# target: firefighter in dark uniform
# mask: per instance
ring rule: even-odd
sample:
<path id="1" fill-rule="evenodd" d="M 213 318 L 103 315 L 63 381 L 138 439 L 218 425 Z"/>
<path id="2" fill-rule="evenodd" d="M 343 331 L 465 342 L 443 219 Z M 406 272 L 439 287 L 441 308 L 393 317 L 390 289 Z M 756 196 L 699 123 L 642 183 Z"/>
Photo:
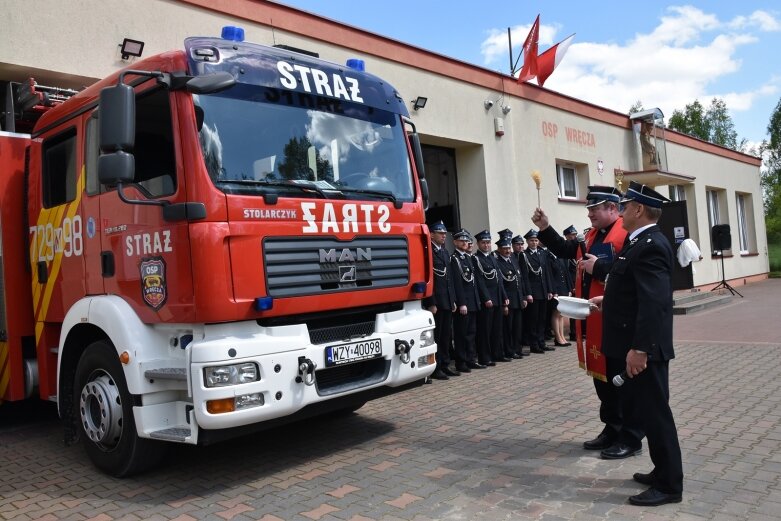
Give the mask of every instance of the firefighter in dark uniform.
<path id="1" fill-rule="evenodd" d="M 508 303 L 503 310 L 503 340 L 504 351 L 502 357 L 496 359 L 500 361 L 508 361 L 514 358 L 519 359 L 523 357 L 522 348 L 522 333 L 523 329 L 522 312 L 526 305 L 526 292 L 520 267 L 517 258 L 512 251 L 511 237 L 505 236 L 496 242 L 498 249 L 497 261 L 499 273 L 502 278 L 504 289 L 508 299 Z"/>
<path id="2" fill-rule="evenodd" d="M 503 307 L 507 302 L 507 298 L 498 268 L 496 257 L 492 251 L 491 233 L 486 229 L 475 235 L 479 247 L 473 257 L 478 290 L 480 296 L 481 308 L 477 316 L 477 344 L 478 362 L 483 365 L 490 366 L 495 366 L 495 358 L 503 358 Z"/>
<path id="3" fill-rule="evenodd" d="M 462 229 L 453 234 L 455 250 L 450 259 L 450 270 L 454 285 L 456 309 L 453 319 L 453 325 L 456 365 L 456 369 L 461 372 L 471 372 L 471 369 L 483 369 L 484 365 L 477 363 L 476 358 L 475 338 L 476 332 L 476 315 L 480 308 L 480 304 L 472 259 L 468 249 L 471 237 L 466 230 Z"/>
<path id="4" fill-rule="evenodd" d="M 571 257 L 567 262 L 568 271 L 573 285 L 570 291 L 572 295 L 575 295 L 575 284 L 577 272 L 577 260 Z M 563 235 L 567 241 L 574 240 L 577 238 L 577 230 L 573 225 L 571 225 L 562 231 Z M 576 341 L 576 330 L 575 319 L 569 319 L 569 340 L 573 342 Z"/>
<path id="5" fill-rule="evenodd" d="M 603 349 L 609 365 L 626 372 L 630 378 L 621 390 L 627 395 L 623 402 L 625 416 L 633 415 L 640 418 L 647 438 L 650 457 L 654 467 L 650 473 L 635 473 L 633 479 L 651 488 L 628 499 L 631 504 L 642 506 L 654 506 L 682 501 L 683 474 L 680 448 L 675 423 L 669 404 L 669 361 L 674 358 L 673 337 L 672 293 L 673 249 L 657 225 L 664 204 L 668 199 L 645 185 L 631 182 L 625 196 L 621 201 L 623 225 L 629 234 L 629 241 L 619 253 L 609 272 L 602 301 Z"/>
<path id="6" fill-rule="evenodd" d="M 452 327 L 453 311 L 455 311 L 455 286 L 449 272 L 450 255 L 445 247 L 447 230 L 443 222 L 439 221 L 429 227 L 431 235 L 434 279 L 434 286 L 432 295 L 423 300 L 423 306 L 434 314 L 435 324 L 435 340 L 437 344 L 437 351 L 436 355 L 437 367 L 432 375 L 433 379 L 447 380 L 449 376 L 459 376 L 458 372 L 450 369 L 450 358 L 449 354 L 452 336 Z"/>
<path id="7" fill-rule="evenodd" d="M 528 242 L 528 248 L 523 252 L 522 256 L 528 270 L 529 292 L 532 298 L 526 309 L 524 317 L 524 335 L 532 353 L 541 353 L 554 349 L 545 346 L 544 333 L 547 301 L 552 298 L 552 284 L 549 267 L 547 261 L 547 254 L 539 247 L 538 232 L 530 229 L 524 236 Z"/>
<path id="8" fill-rule="evenodd" d="M 511 239 L 513 254 L 521 270 L 522 285 L 524 289 L 524 298 L 526 302 L 521 313 L 522 331 L 521 338 L 522 348 L 520 352 L 521 356 L 528 356 L 530 353 L 529 345 L 527 343 L 527 338 L 526 329 L 528 325 L 526 317 L 528 306 L 533 300 L 530 291 L 530 284 L 528 276 L 528 267 L 525 261 L 524 252 L 526 246 L 524 238 L 520 235 L 516 235 Z"/>

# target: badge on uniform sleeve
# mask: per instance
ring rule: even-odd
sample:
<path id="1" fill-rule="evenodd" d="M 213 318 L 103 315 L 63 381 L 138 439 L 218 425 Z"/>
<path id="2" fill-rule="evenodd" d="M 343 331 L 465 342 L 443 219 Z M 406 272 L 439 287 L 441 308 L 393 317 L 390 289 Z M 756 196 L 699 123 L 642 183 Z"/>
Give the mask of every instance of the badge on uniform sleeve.
<path id="1" fill-rule="evenodd" d="M 163 306 L 167 299 L 166 263 L 163 258 L 159 257 L 143 258 L 140 264 L 140 271 L 142 291 L 142 295 L 144 302 L 156 311 Z"/>

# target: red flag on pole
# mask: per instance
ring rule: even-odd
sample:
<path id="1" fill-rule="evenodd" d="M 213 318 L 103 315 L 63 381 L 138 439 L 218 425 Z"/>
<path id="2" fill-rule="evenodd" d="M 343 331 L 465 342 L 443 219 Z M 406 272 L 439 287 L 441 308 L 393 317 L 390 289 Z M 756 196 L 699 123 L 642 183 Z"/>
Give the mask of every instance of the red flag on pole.
<path id="1" fill-rule="evenodd" d="M 571 43 L 574 37 L 574 34 L 553 46 L 537 57 L 536 62 L 536 73 L 539 86 L 543 86 L 548 77 L 553 73 L 554 69 L 558 66 Z"/>
<path id="2" fill-rule="evenodd" d="M 539 26 L 539 14 L 535 20 L 527 37 L 523 45 L 524 64 L 518 77 L 518 82 L 524 82 L 534 78 L 537 74 L 537 56 L 538 48 Z"/>

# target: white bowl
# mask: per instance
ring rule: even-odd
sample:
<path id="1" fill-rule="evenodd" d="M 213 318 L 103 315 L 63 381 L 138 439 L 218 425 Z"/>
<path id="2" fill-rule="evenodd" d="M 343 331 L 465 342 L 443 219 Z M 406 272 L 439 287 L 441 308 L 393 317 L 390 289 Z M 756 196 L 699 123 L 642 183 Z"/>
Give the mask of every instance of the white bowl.
<path id="1" fill-rule="evenodd" d="M 558 303 L 557 309 L 560 313 L 562 315 L 569 318 L 581 320 L 586 318 L 590 315 L 591 305 L 588 300 L 574 297 L 561 296 L 557 297 Z"/>

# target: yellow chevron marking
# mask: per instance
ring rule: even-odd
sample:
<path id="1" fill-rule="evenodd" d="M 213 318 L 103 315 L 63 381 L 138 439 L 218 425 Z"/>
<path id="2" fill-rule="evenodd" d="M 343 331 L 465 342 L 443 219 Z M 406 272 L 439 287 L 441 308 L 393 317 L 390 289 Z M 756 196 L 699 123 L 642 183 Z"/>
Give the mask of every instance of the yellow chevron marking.
<path id="1" fill-rule="evenodd" d="M 37 263 L 37 259 L 32 259 L 33 265 L 33 305 L 36 312 L 36 346 L 40 340 L 43 329 L 44 321 L 47 315 L 52 296 L 62 263 L 63 253 L 55 251 L 51 266 L 50 273 L 46 284 L 40 284 L 37 280 L 35 267 Z M 65 205 L 50 209 L 44 209 L 40 212 L 37 225 L 45 228 L 47 224 L 52 224 L 55 228 L 61 226 L 64 218 L 73 219 L 79 209 L 85 181 L 85 170 L 83 166 L 77 182 L 75 200 Z M 47 251 L 46 241 L 38 237 L 36 241 L 38 245 L 43 244 Z M 38 248 L 34 244 L 32 253 Z"/>

